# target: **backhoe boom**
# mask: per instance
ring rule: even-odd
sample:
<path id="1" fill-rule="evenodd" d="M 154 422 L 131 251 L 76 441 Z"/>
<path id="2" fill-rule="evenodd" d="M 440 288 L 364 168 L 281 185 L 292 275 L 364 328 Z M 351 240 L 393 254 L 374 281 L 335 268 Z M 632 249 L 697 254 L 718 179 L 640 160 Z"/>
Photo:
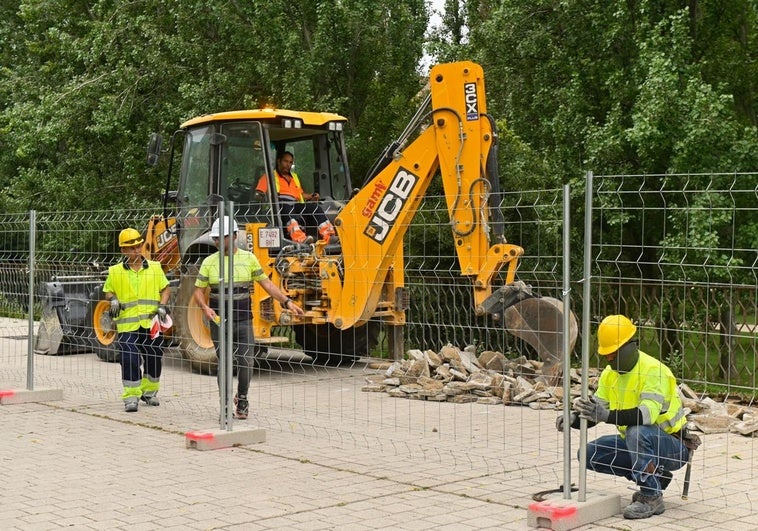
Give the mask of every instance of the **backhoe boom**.
<path id="1" fill-rule="evenodd" d="M 475 304 L 478 308 L 492 292 L 492 278 L 507 264 L 506 282 L 513 282 L 519 257 L 524 253 L 521 247 L 501 241 L 490 242 L 488 197 L 492 188 L 485 169 L 488 154 L 495 138 L 492 122 L 487 119 L 483 71 L 479 65 L 469 62 L 442 64 L 433 68 L 430 77 L 431 103 L 431 125 L 425 129 L 406 147 L 399 146 L 392 160 L 379 171 L 342 210 L 335 221 L 342 248 L 345 266 L 344 277 L 338 296 L 332 293 L 334 324 L 343 329 L 364 323 L 374 315 L 391 272 L 403 271 L 402 259 L 398 260 L 404 236 L 432 180 L 439 170 L 442 177 L 456 252 L 462 274 L 473 277 Z"/>

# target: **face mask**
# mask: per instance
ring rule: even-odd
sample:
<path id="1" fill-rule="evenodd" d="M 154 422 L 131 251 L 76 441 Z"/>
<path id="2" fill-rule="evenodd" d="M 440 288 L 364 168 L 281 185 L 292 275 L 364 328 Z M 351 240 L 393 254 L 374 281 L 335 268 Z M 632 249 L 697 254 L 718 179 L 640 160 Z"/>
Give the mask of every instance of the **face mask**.
<path id="1" fill-rule="evenodd" d="M 632 370 L 639 360 L 639 355 L 638 346 L 636 341 L 630 341 L 624 345 L 619 349 L 615 359 L 608 364 L 612 369 L 620 373 L 626 373 Z"/>

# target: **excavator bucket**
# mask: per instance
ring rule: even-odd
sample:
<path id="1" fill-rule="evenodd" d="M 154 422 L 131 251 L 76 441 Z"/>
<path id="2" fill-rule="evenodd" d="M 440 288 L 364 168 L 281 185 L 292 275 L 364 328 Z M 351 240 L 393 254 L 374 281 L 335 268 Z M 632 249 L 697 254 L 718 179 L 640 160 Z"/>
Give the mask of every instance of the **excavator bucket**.
<path id="1" fill-rule="evenodd" d="M 521 282 L 515 282 L 499 289 L 486 299 L 482 305 L 484 312 L 501 317 L 508 332 L 526 342 L 537 352 L 544 364 L 542 370 L 545 377 L 550 383 L 555 384 L 562 373 L 564 313 L 562 301 L 551 297 L 541 297 L 533 293 L 530 287 Z M 578 323 L 572 311 L 569 320 L 569 351 L 573 350 L 578 334 Z"/>

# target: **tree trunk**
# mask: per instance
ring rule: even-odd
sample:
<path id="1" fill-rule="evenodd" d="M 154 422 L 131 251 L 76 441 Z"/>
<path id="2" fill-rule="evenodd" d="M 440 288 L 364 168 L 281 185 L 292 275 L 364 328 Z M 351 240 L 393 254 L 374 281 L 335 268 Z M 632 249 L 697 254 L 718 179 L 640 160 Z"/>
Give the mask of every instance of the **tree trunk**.
<path id="1" fill-rule="evenodd" d="M 720 378 L 727 383 L 733 378 L 736 378 L 738 374 L 736 367 L 734 358 L 735 354 L 735 334 L 736 330 L 734 322 L 734 314 L 732 306 L 732 297 L 730 293 L 726 304 L 722 308 L 719 315 L 720 350 L 719 373 Z"/>

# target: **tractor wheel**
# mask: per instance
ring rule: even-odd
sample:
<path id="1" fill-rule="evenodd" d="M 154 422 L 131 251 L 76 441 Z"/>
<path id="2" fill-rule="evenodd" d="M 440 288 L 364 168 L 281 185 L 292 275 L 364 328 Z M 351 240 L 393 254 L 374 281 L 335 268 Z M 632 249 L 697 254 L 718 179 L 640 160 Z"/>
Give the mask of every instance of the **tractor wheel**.
<path id="1" fill-rule="evenodd" d="M 193 298 L 194 286 L 198 271 L 198 266 L 193 264 L 182 274 L 173 312 L 174 329 L 173 334 L 174 339 L 178 340 L 182 356 L 189 361 L 192 369 L 202 374 L 215 374 L 217 370 L 217 357 L 211 337 L 209 325 L 201 308 Z"/>
<path id="2" fill-rule="evenodd" d="M 343 366 L 353 364 L 359 357 L 369 355 L 370 351 L 378 344 L 379 330 L 379 323 L 370 320 L 367 324 L 342 330 L 331 324 L 319 325 L 299 325 L 293 327 L 296 340 L 301 346 L 306 354 L 311 357 L 316 365 L 333 366 Z"/>
<path id="3" fill-rule="evenodd" d="M 92 349 L 100 360 L 115 363 L 120 362 L 121 354 L 118 346 L 116 326 L 109 313 L 110 307 L 109 301 L 105 299 L 102 289 L 98 287 L 92 299 L 90 318 L 90 323 L 92 332 L 91 343 Z"/>

